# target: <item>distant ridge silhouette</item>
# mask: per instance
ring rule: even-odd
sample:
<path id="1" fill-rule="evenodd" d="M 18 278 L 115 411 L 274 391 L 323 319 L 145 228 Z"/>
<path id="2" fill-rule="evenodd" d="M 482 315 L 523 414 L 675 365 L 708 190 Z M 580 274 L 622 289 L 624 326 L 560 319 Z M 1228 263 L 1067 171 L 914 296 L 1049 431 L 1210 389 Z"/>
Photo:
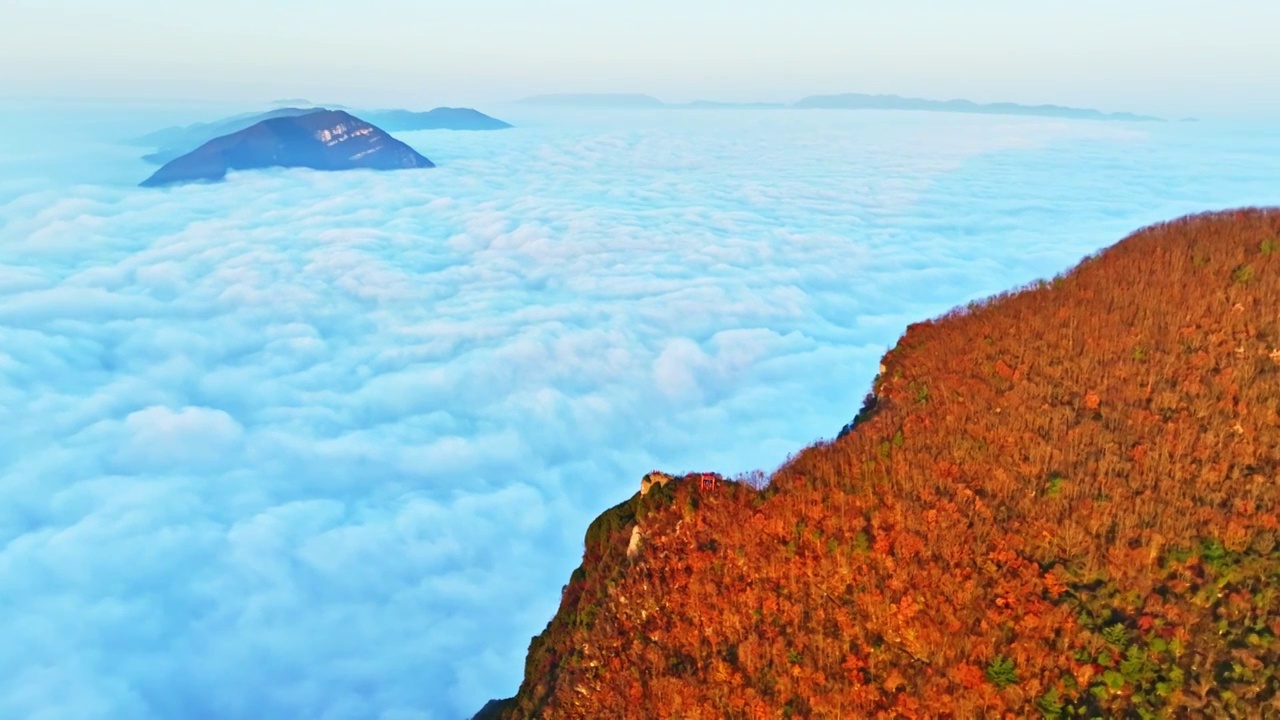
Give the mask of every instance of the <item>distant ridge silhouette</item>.
<path id="1" fill-rule="evenodd" d="M 860 110 L 897 110 L 1054 117 L 1072 119 L 1127 121 L 1163 121 L 1157 117 L 1124 112 L 1108 113 L 1092 109 L 1050 105 L 1025 105 L 1011 102 L 979 103 L 962 99 L 941 101 L 890 95 L 876 95 L 853 93 L 807 96 L 793 103 L 747 102 L 729 102 L 698 100 L 686 103 L 666 103 L 652 96 L 641 94 L 568 93 L 530 96 L 517 102 L 531 105 L 599 108 L 667 109 L 837 109 Z"/>

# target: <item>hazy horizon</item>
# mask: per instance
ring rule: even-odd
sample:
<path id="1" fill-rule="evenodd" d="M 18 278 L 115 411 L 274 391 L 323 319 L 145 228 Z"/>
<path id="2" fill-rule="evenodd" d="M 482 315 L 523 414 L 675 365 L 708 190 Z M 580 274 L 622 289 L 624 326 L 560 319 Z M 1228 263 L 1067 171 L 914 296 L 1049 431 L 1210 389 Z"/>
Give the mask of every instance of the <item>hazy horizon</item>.
<path id="1" fill-rule="evenodd" d="M 370 110 L 400 108 L 422 112 L 436 107 L 472 107 L 496 116 L 532 97 L 547 95 L 646 95 L 672 105 L 704 101 L 738 104 L 759 103 L 790 104 L 809 96 L 853 94 L 884 95 L 931 101 L 968 100 L 978 104 L 1007 103 L 1025 106 L 1049 105 L 1108 113 L 1129 113 L 1173 121 L 1186 119 L 1234 121 L 1256 123 L 1280 119 L 1280 102 L 1275 108 L 1228 112 L 1219 107 L 1206 106 L 1203 110 L 1149 107 L 1119 102 L 1111 104 L 1075 102 L 1058 97 L 1037 97 L 1033 99 L 995 94 L 990 96 L 958 93 L 916 93 L 884 89 L 848 88 L 789 95 L 757 96 L 718 94 L 666 94 L 638 89 L 593 89 L 553 88 L 501 97 L 484 97 L 465 92 L 410 96 L 391 93 L 369 94 L 319 89 L 313 93 L 206 96 L 124 95 L 120 96 L 80 95 L 0 94 L 0 104 L 63 106 L 134 106 L 185 113 L 206 113 L 189 117 L 204 120 L 217 120 L 224 114 L 235 114 L 291 104 L 301 100 L 320 106 L 343 106 Z M 838 112 L 869 112 L 864 109 L 833 109 Z"/>
<path id="2" fill-rule="evenodd" d="M 1167 116 L 1270 118 L 1280 114 L 1268 17 L 1275 12 L 1259 0 L 1226 4 L 1140 0 L 1120 5 L 1091 0 L 1049 9 L 1005 0 L 979 0 L 961 7 L 940 7 L 926 0 L 887 5 L 810 0 L 787 4 L 714 0 L 696 4 L 665 0 L 623 7 L 564 0 L 534 7 L 509 0 L 486 0 L 449 7 L 426 6 L 405 0 L 370 0 L 357 10 L 284 0 L 269 3 L 229 0 L 209 14 L 204 4 L 124 0 L 105 6 L 96 0 L 15 0 L 0 27 L 0 64 L 20 70 L 0 79 L 0 98 L 55 98 L 260 103 L 301 96 L 319 102 L 396 106 L 503 104 L 535 93 L 642 92 L 673 102 L 705 100 L 785 102 L 808 95 L 850 92 L 1027 104 L 1054 104 Z"/>

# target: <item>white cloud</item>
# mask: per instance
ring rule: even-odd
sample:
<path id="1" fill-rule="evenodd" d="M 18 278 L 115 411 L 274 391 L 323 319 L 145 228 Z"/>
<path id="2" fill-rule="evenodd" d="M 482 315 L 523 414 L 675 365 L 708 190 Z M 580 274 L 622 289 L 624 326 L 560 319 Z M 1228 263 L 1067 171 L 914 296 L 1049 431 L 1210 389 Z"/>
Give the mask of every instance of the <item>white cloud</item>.
<path id="1" fill-rule="evenodd" d="M 243 429 L 235 419 L 222 410 L 200 407 L 186 407 L 176 411 L 160 406 L 152 406 L 131 413 L 125 418 L 117 461 L 131 472 L 162 472 L 178 470 L 193 473 L 208 473 L 239 464 L 238 451 L 244 435 Z"/>
<path id="2" fill-rule="evenodd" d="M 329 174 L 303 171 L 238 172 L 225 184 L 146 191 L 131 187 L 148 169 L 120 149 L 93 143 L 54 145 L 48 168 L 24 159 L 0 162 L 0 531 L 0 637 L 0 716 L 36 718 L 460 718 L 517 686 L 528 641 L 551 617 L 592 517 L 632 492 L 645 470 L 767 470 L 814 438 L 833 435 L 856 410 L 882 354 L 909 322 L 1063 268 L 1142 224 L 1217 205 L 1270 202 L 1280 159 L 1274 139 L 1236 129 L 1228 141 L 1211 126 L 1140 126 L 919 114 L 674 112 L 514 118 L 522 128 L 496 134 L 406 134 L 439 168 L 423 172 Z"/>

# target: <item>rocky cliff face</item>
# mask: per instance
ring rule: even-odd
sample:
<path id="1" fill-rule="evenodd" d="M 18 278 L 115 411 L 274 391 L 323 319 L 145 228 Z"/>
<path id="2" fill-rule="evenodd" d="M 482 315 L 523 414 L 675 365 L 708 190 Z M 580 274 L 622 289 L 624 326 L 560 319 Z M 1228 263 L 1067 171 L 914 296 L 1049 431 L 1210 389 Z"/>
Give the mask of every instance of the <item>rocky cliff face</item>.
<path id="1" fill-rule="evenodd" d="M 884 360 L 871 409 L 841 439 L 805 448 L 758 489 L 757 483 L 657 482 L 599 517 L 587 532 L 583 565 L 569 578 L 558 614 L 530 646 L 524 681 L 515 697 L 487 707 L 490 718 L 1029 717 L 1270 717 L 1280 709 L 1280 211 L 1247 210 L 1188 218 L 1142 230 L 1062 276 L 912 326 Z"/>
<path id="2" fill-rule="evenodd" d="M 171 161 L 141 184 L 146 188 L 186 182 L 221 180 L 228 171 L 273 167 L 303 167 L 320 170 L 429 168 L 434 166 L 431 161 L 377 127 L 343 111 L 321 110 L 305 114 L 271 118 L 234 133 L 211 140 L 194 150 Z"/>

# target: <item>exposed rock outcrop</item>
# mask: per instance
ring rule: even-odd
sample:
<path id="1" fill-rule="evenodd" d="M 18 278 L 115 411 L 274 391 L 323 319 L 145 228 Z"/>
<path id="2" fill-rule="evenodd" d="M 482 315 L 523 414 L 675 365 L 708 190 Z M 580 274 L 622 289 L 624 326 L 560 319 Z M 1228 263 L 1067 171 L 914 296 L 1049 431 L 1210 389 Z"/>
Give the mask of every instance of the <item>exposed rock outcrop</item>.
<path id="1" fill-rule="evenodd" d="M 633 560 L 639 555 L 643 539 L 642 533 L 638 524 L 633 527 L 627 549 L 627 558 Z"/>
<path id="2" fill-rule="evenodd" d="M 640 495 L 647 495 L 654 486 L 665 486 L 674 479 L 674 476 L 655 470 L 644 476 L 641 481 Z"/>

